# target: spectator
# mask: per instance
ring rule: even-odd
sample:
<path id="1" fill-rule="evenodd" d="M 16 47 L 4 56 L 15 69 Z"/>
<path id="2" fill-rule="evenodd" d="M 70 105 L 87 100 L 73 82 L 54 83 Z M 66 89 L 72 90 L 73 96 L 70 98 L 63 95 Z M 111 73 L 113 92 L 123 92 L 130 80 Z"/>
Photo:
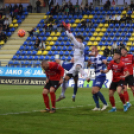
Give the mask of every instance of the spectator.
<path id="1" fill-rule="evenodd" d="M 121 40 L 119 47 L 119 51 L 120 50 L 123 48 L 125 48 L 125 46 Z"/>
<path id="2" fill-rule="evenodd" d="M 108 16 L 107 14 L 105 19 L 108 24 L 109 22 L 109 14 Z"/>
<path id="3" fill-rule="evenodd" d="M 18 7 L 18 5 L 16 4 L 14 4 L 13 9 L 13 11 L 17 9 Z"/>
<path id="4" fill-rule="evenodd" d="M 120 23 L 122 23 L 124 20 L 126 25 L 126 15 L 122 15 L 124 16 L 120 19 Z"/>
<path id="5" fill-rule="evenodd" d="M 13 8 L 11 4 L 9 4 L 9 7 L 8 5 L 10 12 L 9 10 L 10 14 L 13 10 Z"/>
<path id="6" fill-rule="evenodd" d="M 10 11 L 9 7 L 7 5 L 5 9 L 5 14 L 8 14 Z"/>
<path id="7" fill-rule="evenodd" d="M 7 37 L 5 33 L 3 31 L 1 34 L 1 41 L 2 39 L 5 43 L 7 41 Z"/>
<path id="8" fill-rule="evenodd" d="M 132 20 L 131 15 L 128 15 L 126 18 L 127 24 L 129 21 L 129 24 Z"/>
<path id="9" fill-rule="evenodd" d="M 72 4 L 73 3 L 69 0 L 68 4 L 69 8 Z"/>
<path id="10" fill-rule="evenodd" d="M 90 2 L 89 9 L 89 11 L 92 11 L 93 9 L 93 4 L 94 3 Z"/>
<path id="11" fill-rule="evenodd" d="M 39 50 L 43 50 L 41 51 L 45 50 L 45 42 L 44 44 L 43 39 L 39 44 Z"/>
<path id="12" fill-rule="evenodd" d="M 12 19 L 10 14 L 9 12 L 6 16 L 7 19 L 8 17 L 9 25 L 12 23 Z"/>
<path id="13" fill-rule="evenodd" d="M 80 8 L 78 2 L 77 2 L 75 6 L 75 13 L 78 14 L 79 14 L 79 10 Z"/>
<path id="14" fill-rule="evenodd" d="M 81 2 L 80 8 L 82 12 L 83 12 L 85 8 L 83 2 Z"/>
<path id="15" fill-rule="evenodd" d="M 87 24 L 86 20 L 84 20 L 81 22 L 81 26 L 79 27 L 85 27 L 86 28 L 87 27 L 86 22 Z"/>
<path id="16" fill-rule="evenodd" d="M 52 23 L 50 21 L 49 27 L 50 33 L 52 31 L 52 27 L 53 27 Z"/>
<path id="17" fill-rule="evenodd" d="M 19 6 L 20 7 L 18 8 L 23 10 L 23 6 L 20 2 Z"/>
<path id="18" fill-rule="evenodd" d="M 91 28 L 93 25 L 92 19 L 89 19 L 88 23 L 88 27 Z"/>
<path id="19" fill-rule="evenodd" d="M 115 23 L 119 23 L 120 25 L 120 21 L 121 17 L 119 13 L 115 19 Z"/>
<path id="20" fill-rule="evenodd" d="M 134 6 L 133 1 L 131 1 L 130 8 L 133 12 L 133 10 Z"/>
<path id="21" fill-rule="evenodd" d="M 51 11 L 51 8 L 54 4 L 53 0 L 50 0 L 49 3 L 49 11 Z"/>
<path id="22" fill-rule="evenodd" d="M 37 0 L 36 3 L 37 13 L 40 13 L 40 7 L 41 3 L 40 0 Z"/>
<path id="23" fill-rule="evenodd" d="M 56 13 L 56 7 L 54 6 L 52 7 L 51 8 L 51 15 L 55 15 Z"/>
<path id="24" fill-rule="evenodd" d="M 10 15 L 11 15 L 12 20 L 13 22 L 13 18 L 15 17 L 13 10 Z"/>
<path id="25" fill-rule="evenodd" d="M 27 7 L 28 12 L 32 13 L 32 8 L 33 8 L 30 2 L 29 5 Z"/>
<path id="26" fill-rule="evenodd" d="M 38 35 L 40 31 L 39 32 L 39 27 L 37 27 L 36 31 L 35 29 L 35 34 Z"/>
<path id="27" fill-rule="evenodd" d="M 24 14 L 23 13 L 23 9 L 24 8 L 20 7 L 18 13 L 20 15 Z"/>
<path id="28" fill-rule="evenodd" d="M 115 15 L 112 15 L 112 17 L 110 19 L 111 22 L 115 24 Z"/>
<path id="29" fill-rule="evenodd" d="M 69 13 L 69 7 L 67 2 L 63 8 L 64 12 L 64 14 L 68 15 Z"/>
<path id="30" fill-rule="evenodd" d="M 14 17 L 16 17 L 17 16 L 19 11 L 18 6 L 14 11 Z"/>
<path id="31" fill-rule="evenodd" d="M 54 20 L 52 15 L 50 15 L 50 18 L 45 22 L 48 23 L 55 21 Z"/>
<path id="32" fill-rule="evenodd" d="M 104 8 L 105 10 L 109 10 L 110 6 L 111 6 L 111 2 L 108 0 L 107 0 L 105 4 L 104 3 Z"/>
<path id="33" fill-rule="evenodd" d="M 112 2 L 112 6 L 115 7 L 116 5 L 115 1 L 113 0 Z"/>
<path id="34" fill-rule="evenodd" d="M 107 1 L 108 8 L 110 8 L 111 4 L 112 3 L 108 0 Z"/>
<path id="35" fill-rule="evenodd" d="M 128 11 L 128 7 L 129 7 L 126 1 L 125 4 L 125 10 Z"/>
<path id="36" fill-rule="evenodd" d="M 85 11 L 88 11 L 89 10 L 88 1 L 85 5 Z"/>
<path id="37" fill-rule="evenodd" d="M 114 51 L 118 49 L 117 43 L 114 41 L 112 46 L 111 50 L 112 56 L 114 52 Z"/>
<path id="38" fill-rule="evenodd" d="M 29 34 L 29 36 L 33 37 L 33 32 L 35 31 L 34 26 L 31 31 L 27 31 Z"/>
<path id="39" fill-rule="evenodd" d="M 71 4 L 69 8 L 69 12 L 72 14 L 76 13 L 75 12 L 75 7 Z"/>
<path id="40" fill-rule="evenodd" d="M 60 10 L 60 7 L 58 3 L 57 3 L 56 7 L 55 5 L 56 14 L 58 14 Z"/>
<path id="41" fill-rule="evenodd" d="M 108 47 L 107 45 L 104 51 L 104 56 L 107 57 L 109 56 L 110 52 L 109 48 Z"/>
<path id="42" fill-rule="evenodd" d="M 9 30 L 9 23 L 8 18 L 5 18 L 3 25 L 6 32 Z"/>
<path id="43" fill-rule="evenodd" d="M 66 1 L 64 0 L 62 2 L 62 3 L 63 8 L 66 4 Z"/>
<path id="44" fill-rule="evenodd" d="M 38 37 L 37 37 L 35 45 L 34 45 L 37 50 L 39 47 L 40 41 Z"/>
<path id="45" fill-rule="evenodd" d="M 57 29 L 57 25 L 58 24 L 54 23 L 53 28 L 54 31 L 58 30 Z"/>

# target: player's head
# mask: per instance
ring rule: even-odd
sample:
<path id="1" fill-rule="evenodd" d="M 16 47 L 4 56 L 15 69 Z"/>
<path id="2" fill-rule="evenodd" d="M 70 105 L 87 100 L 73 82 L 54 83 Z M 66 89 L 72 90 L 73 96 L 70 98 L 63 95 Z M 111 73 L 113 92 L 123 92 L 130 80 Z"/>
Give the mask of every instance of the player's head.
<path id="1" fill-rule="evenodd" d="M 84 41 L 84 37 L 81 35 L 77 35 L 79 36 L 75 36 L 76 40 L 80 43 L 82 43 Z"/>
<path id="2" fill-rule="evenodd" d="M 99 52 L 98 51 L 97 46 L 92 46 L 91 50 L 93 54 L 94 52 L 95 54 Z"/>
<path id="3" fill-rule="evenodd" d="M 48 61 L 44 60 L 41 62 L 41 67 L 45 70 L 49 68 L 49 66 Z"/>
<path id="4" fill-rule="evenodd" d="M 121 50 L 121 55 L 124 56 L 127 54 L 127 50 L 124 46 Z"/>
<path id="5" fill-rule="evenodd" d="M 120 50 L 119 52 L 118 50 L 114 52 L 114 54 L 113 58 L 115 61 L 120 59 L 121 57 L 121 55 Z"/>

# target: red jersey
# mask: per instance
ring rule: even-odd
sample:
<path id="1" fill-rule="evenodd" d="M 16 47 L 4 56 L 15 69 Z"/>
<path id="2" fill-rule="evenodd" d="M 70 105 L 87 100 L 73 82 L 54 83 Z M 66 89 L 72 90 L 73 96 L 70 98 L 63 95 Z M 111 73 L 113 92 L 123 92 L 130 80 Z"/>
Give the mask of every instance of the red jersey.
<path id="1" fill-rule="evenodd" d="M 133 75 L 133 70 L 134 60 L 134 56 L 130 54 L 126 54 L 128 55 L 125 57 L 122 56 L 121 59 L 121 61 L 125 63 L 125 67 L 126 66 L 128 70 L 130 75 Z"/>
<path id="2" fill-rule="evenodd" d="M 60 65 L 55 62 L 47 62 L 49 63 L 49 67 L 46 71 L 45 69 L 45 73 L 49 80 L 55 81 L 59 81 L 61 78 L 62 77 L 64 76 L 64 70 L 61 65 Z"/>
<path id="3" fill-rule="evenodd" d="M 111 81 L 116 82 L 117 82 L 121 80 L 120 76 L 123 76 L 124 72 L 129 70 L 127 68 L 125 65 L 126 64 L 120 61 L 120 63 L 116 63 L 113 59 L 108 65 L 108 68 L 106 69 L 114 71 L 113 72 L 113 80 Z"/>

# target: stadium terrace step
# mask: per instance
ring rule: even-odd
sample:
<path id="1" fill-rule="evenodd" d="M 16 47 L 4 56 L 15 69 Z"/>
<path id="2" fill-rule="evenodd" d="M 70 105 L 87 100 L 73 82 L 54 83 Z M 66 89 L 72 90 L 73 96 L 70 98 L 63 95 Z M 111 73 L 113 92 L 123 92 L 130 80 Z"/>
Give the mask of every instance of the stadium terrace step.
<path id="1" fill-rule="evenodd" d="M 2 50 L 1 49 L 0 54 L 4 54 L 2 55 L 9 53 L 7 54 L 12 54 L 16 53 L 16 50 Z"/>
<path id="2" fill-rule="evenodd" d="M 20 48 L 21 44 L 19 45 L 5 45 L 1 48 L 0 52 L 3 50 L 12 50 L 16 50 L 16 51 Z M 8 51 L 7 52 L 8 55 Z"/>

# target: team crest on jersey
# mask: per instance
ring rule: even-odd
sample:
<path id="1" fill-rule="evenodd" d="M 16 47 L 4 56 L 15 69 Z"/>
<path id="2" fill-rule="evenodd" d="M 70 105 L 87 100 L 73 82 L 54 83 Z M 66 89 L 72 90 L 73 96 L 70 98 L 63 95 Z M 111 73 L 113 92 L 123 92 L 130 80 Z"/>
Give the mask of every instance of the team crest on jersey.
<path id="1" fill-rule="evenodd" d="M 113 68 L 116 68 L 114 69 L 118 68 L 118 65 L 113 65 Z"/>

